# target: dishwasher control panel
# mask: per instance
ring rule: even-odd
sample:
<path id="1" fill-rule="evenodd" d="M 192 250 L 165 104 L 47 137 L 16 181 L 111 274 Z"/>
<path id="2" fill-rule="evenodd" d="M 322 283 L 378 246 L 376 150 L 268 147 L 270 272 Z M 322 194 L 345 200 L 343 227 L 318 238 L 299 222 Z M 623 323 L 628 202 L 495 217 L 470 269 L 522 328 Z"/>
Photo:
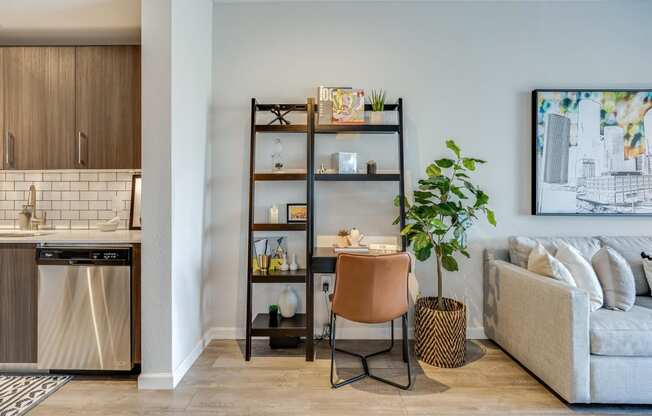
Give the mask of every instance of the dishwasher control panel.
<path id="1" fill-rule="evenodd" d="M 110 264 L 130 265 L 131 261 L 131 248 L 127 247 L 92 247 L 88 248 L 82 247 L 40 247 L 37 251 L 37 262 L 41 264 Z"/>

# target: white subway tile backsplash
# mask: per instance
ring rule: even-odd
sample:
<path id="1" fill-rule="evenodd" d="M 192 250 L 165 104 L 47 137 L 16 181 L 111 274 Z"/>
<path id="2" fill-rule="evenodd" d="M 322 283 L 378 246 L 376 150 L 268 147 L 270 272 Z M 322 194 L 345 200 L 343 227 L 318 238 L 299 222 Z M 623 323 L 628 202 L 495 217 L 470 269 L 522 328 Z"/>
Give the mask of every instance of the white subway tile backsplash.
<path id="1" fill-rule="evenodd" d="M 115 172 L 100 172 L 99 175 L 99 180 L 102 181 L 116 181 L 116 178 L 117 176 Z"/>
<path id="2" fill-rule="evenodd" d="M 86 181 L 98 181 L 98 173 L 92 172 L 94 173 L 87 173 L 83 172 L 79 174 L 79 179 L 77 180 Z"/>
<path id="3" fill-rule="evenodd" d="M 119 227 L 124 229 L 128 227 L 130 205 L 132 176 L 139 171 L 103 171 L 81 170 L 79 171 L 0 171 L 0 228 L 17 228 L 17 215 L 26 203 L 29 196 L 29 187 L 33 184 L 36 188 L 38 215 L 46 214 L 48 222 L 58 229 L 79 229 L 96 228 L 98 222 L 103 222 L 117 215 L 121 218 Z M 114 208 L 114 201 L 120 202 Z"/>
<path id="4" fill-rule="evenodd" d="M 89 182 L 89 190 L 94 191 L 103 191 L 107 190 L 107 182 Z"/>
<path id="5" fill-rule="evenodd" d="M 74 191 L 64 191 L 66 192 L 61 192 L 61 199 L 70 201 L 75 200 L 80 200 L 80 192 Z"/>
<path id="6" fill-rule="evenodd" d="M 51 181 L 49 182 L 56 181 L 61 181 L 61 173 L 44 173 L 43 176 L 43 181 Z"/>
<path id="7" fill-rule="evenodd" d="M 80 180 L 80 173 L 76 172 L 65 172 L 61 174 L 61 180 L 64 181 L 76 181 Z"/>

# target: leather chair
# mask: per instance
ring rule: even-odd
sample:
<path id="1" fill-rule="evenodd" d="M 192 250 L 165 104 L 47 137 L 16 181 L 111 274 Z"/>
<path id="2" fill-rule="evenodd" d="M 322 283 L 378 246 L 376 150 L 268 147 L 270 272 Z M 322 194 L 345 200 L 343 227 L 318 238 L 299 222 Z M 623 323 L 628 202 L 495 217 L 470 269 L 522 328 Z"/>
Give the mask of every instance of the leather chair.
<path id="1" fill-rule="evenodd" d="M 398 253 L 378 256 L 349 254 L 338 254 L 336 266 L 336 280 L 334 293 L 332 297 L 331 328 L 331 358 L 330 381 L 334 389 L 368 377 L 387 384 L 406 390 L 410 388 L 412 384 L 408 345 L 408 276 L 410 269 L 410 256 L 406 253 Z M 336 325 L 338 316 L 354 322 L 373 324 L 390 322 L 391 331 L 391 343 L 388 348 L 368 355 L 363 355 L 336 348 Z M 390 352 L 394 344 L 394 332 L 393 321 L 400 317 L 402 321 L 403 359 L 407 365 L 408 383 L 403 385 L 376 376 L 370 372 L 367 360 L 371 357 Z M 364 370 L 362 374 L 340 382 L 333 380 L 336 351 L 360 358 Z"/>

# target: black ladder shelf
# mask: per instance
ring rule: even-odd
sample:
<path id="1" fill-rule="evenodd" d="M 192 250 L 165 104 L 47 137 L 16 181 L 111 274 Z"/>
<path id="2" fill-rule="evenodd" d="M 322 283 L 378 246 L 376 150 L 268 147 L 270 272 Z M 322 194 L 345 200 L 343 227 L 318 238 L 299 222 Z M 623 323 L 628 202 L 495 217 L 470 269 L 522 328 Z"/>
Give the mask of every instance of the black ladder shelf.
<path id="1" fill-rule="evenodd" d="M 251 122 L 249 188 L 249 212 L 247 278 L 246 343 L 245 358 L 248 362 L 251 358 L 252 337 L 288 336 L 305 338 L 306 361 L 314 361 L 314 310 L 313 273 L 332 273 L 334 258 L 327 261 L 313 256 L 314 246 L 314 181 L 391 181 L 398 182 L 400 199 L 399 215 L 401 229 L 405 224 L 403 140 L 403 100 L 399 98 L 397 104 L 385 104 L 385 111 L 396 111 L 398 124 L 322 125 L 317 123 L 317 106 L 312 98 L 308 98 L 306 104 L 260 104 L 252 97 L 251 106 Z M 337 133 L 391 134 L 398 135 L 399 173 L 369 175 L 365 174 L 315 174 L 315 134 L 336 134 Z M 254 223 L 255 184 L 261 181 L 305 181 L 308 214 L 306 223 L 278 224 Z M 273 271 L 264 274 L 252 270 L 254 233 L 258 231 L 297 231 L 306 233 L 306 268 L 293 271 Z M 306 173 L 256 173 L 255 162 L 257 133 L 290 133 L 305 134 L 307 150 Z M 261 313 L 253 317 L 253 286 L 257 283 L 305 283 L 306 314 L 296 314 L 292 319 L 282 319 L 277 327 L 270 327 L 267 313 Z M 306 124 L 257 124 L 257 116 L 259 112 L 270 113 L 275 115 L 301 112 L 306 114 Z M 365 111 L 371 111 L 371 105 L 365 105 Z M 402 241 L 403 251 L 406 245 L 404 237 Z"/>

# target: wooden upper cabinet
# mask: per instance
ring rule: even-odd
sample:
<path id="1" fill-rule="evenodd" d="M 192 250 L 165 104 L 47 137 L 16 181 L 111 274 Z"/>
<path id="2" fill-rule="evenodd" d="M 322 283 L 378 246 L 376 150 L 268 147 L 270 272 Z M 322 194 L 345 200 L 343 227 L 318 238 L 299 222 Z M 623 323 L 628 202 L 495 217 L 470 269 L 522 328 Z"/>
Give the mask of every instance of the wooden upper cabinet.
<path id="1" fill-rule="evenodd" d="M 3 165 L 5 169 L 58 169 L 75 167 L 75 47 L 9 47 L 3 49 L 2 60 L 2 85 L 4 113 L 3 139 Z"/>
<path id="2" fill-rule="evenodd" d="M 90 46 L 76 48 L 76 113 L 78 150 L 81 167 L 95 169 L 119 169 L 140 168 L 141 133 L 140 128 L 140 46 Z"/>

